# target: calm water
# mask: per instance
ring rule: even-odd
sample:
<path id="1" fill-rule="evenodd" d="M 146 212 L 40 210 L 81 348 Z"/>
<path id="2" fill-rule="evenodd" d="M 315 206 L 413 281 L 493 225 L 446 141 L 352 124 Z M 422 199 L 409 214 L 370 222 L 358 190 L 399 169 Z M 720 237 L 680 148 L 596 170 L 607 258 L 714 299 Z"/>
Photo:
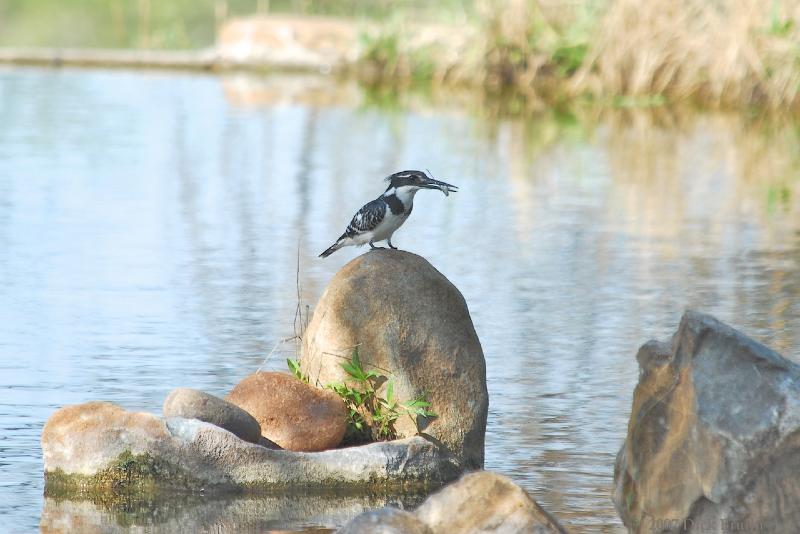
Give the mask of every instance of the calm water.
<path id="1" fill-rule="evenodd" d="M 96 399 L 110 400 L 127 408 L 158 412 L 168 390 L 185 385 L 223 396 L 241 377 L 258 369 L 279 338 L 292 334 L 298 249 L 303 299 L 313 305 L 329 277 L 361 251 L 347 248 L 322 261 L 316 257 L 343 229 L 356 208 L 382 191 L 382 176 L 402 168 L 425 168 L 462 189 L 455 195 L 421 192 L 410 220 L 396 235 L 394 244 L 425 256 L 460 288 L 468 303 L 487 358 L 490 404 L 485 466 L 510 476 L 577 533 L 620 530 L 610 499 L 613 459 L 624 438 L 632 391 L 637 379 L 636 350 L 646 339 L 670 335 L 686 307 L 710 312 L 792 357 L 800 344 L 800 156 L 797 130 L 790 126 L 754 124 L 723 115 L 684 117 L 663 112 L 576 117 L 550 115 L 526 120 L 484 118 L 450 103 L 377 106 L 356 88 L 313 78 L 232 79 L 165 73 L 16 69 L 0 71 L 0 530 L 36 531 L 42 516 L 58 516 L 65 503 L 44 503 L 39 435 L 46 418 L 59 406 Z M 295 507 L 248 500 L 229 505 L 210 502 L 188 513 L 193 518 L 221 507 L 260 517 L 285 510 L 257 527 L 335 526 L 346 519 L 346 505 Z M 265 365 L 281 370 L 290 348 L 281 346 Z"/>

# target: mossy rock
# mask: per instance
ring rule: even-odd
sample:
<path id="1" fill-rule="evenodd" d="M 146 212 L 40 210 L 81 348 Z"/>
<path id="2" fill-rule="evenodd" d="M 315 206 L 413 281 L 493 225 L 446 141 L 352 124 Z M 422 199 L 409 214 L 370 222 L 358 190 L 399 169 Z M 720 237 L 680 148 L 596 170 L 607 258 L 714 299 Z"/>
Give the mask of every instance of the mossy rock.
<path id="1" fill-rule="evenodd" d="M 42 438 L 47 497 L 87 498 L 97 502 L 116 499 L 115 495 L 134 495 L 143 498 L 165 491 L 220 493 L 246 491 L 266 494 L 299 491 L 306 493 L 322 493 L 334 490 L 344 494 L 362 494 L 425 493 L 457 477 L 460 471 L 457 463 L 438 445 L 419 436 L 406 439 L 317 452 L 297 452 L 272 449 L 245 441 L 219 427 L 193 419 L 174 418 L 162 419 L 151 414 L 128 412 L 109 403 L 89 403 L 60 409 L 47 423 Z"/>
<path id="2" fill-rule="evenodd" d="M 91 475 L 68 473 L 60 468 L 45 472 L 45 497 L 64 498 L 84 494 L 100 502 L 120 496 L 136 494 L 143 498 L 171 489 L 187 490 L 200 489 L 204 486 L 202 481 L 185 470 L 171 463 L 147 453 L 135 454 L 127 449 L 105 468 Z"/>

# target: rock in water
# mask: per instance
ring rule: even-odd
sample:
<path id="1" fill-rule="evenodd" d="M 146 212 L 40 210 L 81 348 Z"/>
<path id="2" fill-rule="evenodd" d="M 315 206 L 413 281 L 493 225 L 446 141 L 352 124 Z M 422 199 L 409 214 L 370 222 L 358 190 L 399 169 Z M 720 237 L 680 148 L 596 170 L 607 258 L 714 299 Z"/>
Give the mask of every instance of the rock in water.
<path id="1" fill-rule="evenodd" d="M 430 497 L 416 510 L 415 515 L 436 534 L 478 534 L 482 533 L 503 534 L 529 533 L 534 534 L 567 534 L 556 519 L 539 506 L 524 490 L 505 477 L 488 471 L 482 471 L 468 474 Z"/>
<path id="2" fill-rule="evenodd" d="M 333 448 L 340 444 L 347 428 L 347 414 L 343 401 L 333 392 L 311 386 L 286 373 L 270 372 L 259 372 L 246 377 L 227 395 L 226 400 L 250 413 L 259 423 L 262 435 L 286 450 L 297 451 L 319 451 Z"/>
<path id="3" fill-rule="evenodd" d="M 44 427 L 41 440 L 45 470 L 52 472 L 59 470 L 70 474 L 91 476 L 107 468 L 111 462 L 122 456 L 148 454 L 153 450 L 151 446 L 172 439 L 164 421 L 151 414 L 127 411 L 109 402 L 91 402 L 83 404 L 64 407 L 55 412 L 48 420 Z"/>
<path id="4" fill-rule="evenodd" d="M 315 385 L 346 381 L 347 377 L 340 364 L 350 356 L 357 345 L 365 369 L 373 369 L 394 379 L 395 397 L 401 401 L 410 400 L 424 393 L 438 416 L 431 421 L 420 421 L 420 431 L 443 444 L 463 468 L 482 468 L 484 459 L 484 442 L 488 405 L 484 356 L 464 299 L 456 287 L 422 257 L 404 251 L 377 250 L 368 252 L 345 265 L 334 277 L 320 299 L 303 340 L 302 370 Z M 403 417 L 395 423 L 399 437 L 413 436 L 418 432 L 417 424 L 408 417 Z"/>
<path id="5" fill-rule="evenodd" d="M 137 499 L 154 498 L 164 489 L 182 489 L 212 493 L 233 490 L 279 492 L 295 491 L 388 494 L 400 492 L 413 494 L 457 477 L 451 458 L 432 443 L 419 436 L 407 439 L 312 453 L 275 450 L 244 441 L 229 431 L 199 420 L 176 417 L 162 419 L 152 414 L 129 412 L 110 403 L 91 402 L 59 409 L 46 422 L 41 438 L 45 475 L 45 495 L 58 498 L 102 498 L 124 493 Z"/>
<path id="6" fill-rule="evenodd" d="M 231 432 L 243 440 L 253 443 L 259 443 L 261 436 L 261 429 L 259 423 L 249 413 L 235 405 L 219 398 L 199 390 L 187 388 L 177 388 L 170 392 L 164 402 L 162 410 L 164 417 L 180 417 L 199 420 L 213 424 Z"/>
<path id="7" fill-rule="evenodd" d="M 412 513 L 394 508 L 386 507 L 365 512 L 357 516 L 336 532 L 336 534 L 433 534 L 431 530 Z"/>
<path id="8" fill-rule="evenodd" d="M 614 502 L 625 525 L 633 532 L 746 532 L 795 533 L 800 523 L 800 376 L 800 367 L 710 316 L 687 311 L 671 343 L 648 342 L 639 351 L 640 380 L 635 390 L 627 437 L 616 461 Z"/>

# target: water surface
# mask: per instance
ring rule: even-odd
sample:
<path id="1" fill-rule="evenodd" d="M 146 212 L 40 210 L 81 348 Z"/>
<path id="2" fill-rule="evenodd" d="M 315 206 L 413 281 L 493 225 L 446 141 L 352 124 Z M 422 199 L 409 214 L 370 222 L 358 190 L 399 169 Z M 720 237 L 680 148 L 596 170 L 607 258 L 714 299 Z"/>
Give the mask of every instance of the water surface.
<path id="1" fill-rule="evenodd" d="M 721 115 L 686 116 L 672 112 L 552 114 L 524 119 L 487 117 L 479 108 L 411 99 L 386 108 L 356 87 L 311 77 L 253 79 L 125 71 L 9 69 L 0 71 L 0 511 L 4 528 L 19 532 L 37 530 L 44 507 L 40 433 L 46 418 L 61 405 L 107 399 L 130 409 L 156 411 L 172 387 L 194 387 L 220 396 L 256 368 L 283 369 L 294 347 L 275 343 L 293 332 L 298 254 L 302 301 L 312 306 L 335 271 L 362 251 L 346 248 L 324 260 L 316 258 L 341 232 L 356 208 L 382 191 L 381 177 L 403 168 L 424 168 L 462 189 L 457 195 L 420 192 L 413 215 L 392 242 L 429 259 L 465 296 L 486 355 L 490 406 L 486 443 L 486 467 L 512 477 L 576 533 L 621 530 L 610 500 L 614 456 L 623 441 L 637 369 L 634 354 L 641 343 L 673 332 L 685 307 L 710 312 L 793 358 L 800 334 L 800 209 L 798 135 L 794 127 Z M 261 528 L 335 526 L 346 519 L 324 511 L 308 519 L 279 517 Z M 66 509 L 51 502 L 45 517 Z M 230 507 L 261 509 L 249 500 Z"/>

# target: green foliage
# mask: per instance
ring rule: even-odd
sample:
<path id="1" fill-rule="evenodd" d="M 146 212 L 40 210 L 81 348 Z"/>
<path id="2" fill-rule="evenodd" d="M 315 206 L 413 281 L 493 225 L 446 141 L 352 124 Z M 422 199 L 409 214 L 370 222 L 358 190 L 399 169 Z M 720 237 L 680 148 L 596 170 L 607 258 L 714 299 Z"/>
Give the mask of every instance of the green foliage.
<path id="1" fill-rule="evenodd" d="M 659 107 L 665 105 L 667 101 L 664 95 L 656 94 L 654 95 L 628 96 L 620 95 L 611 99 L 611 106 L 618 108 L 640 108 Z"/>
<path id="2" fill-rule="evenodd" d="M 446 0 L 442 2 L 426 2 L 422 0 L 343 0 L 314 2 L 291 0 L 1 0 L 0 4 L 0 45 L 9 46 L 144 48 L 200 48 L 213 45 L 217 27 L 223 21 L 232 17 L 253 15 L 258 13 L 306 15 L 322 15 L 348 17 L 356 20 L 371 19 L 383 21 L 392 16 L 412 20 L 447 21 L 452 19 L 454 13 L 471 11 L 471 6 L 458 0 Z"/>
<path id="3" fill-rule="evenodd" d="M 778 37 L 787 37 L 794 28 L 794 20 L 782 18 L 779 10 L 778 1 L 773 1 L 770 17 L 770 24 L 767 30 L 768 34 Z"/>
<path id="4" fill-rule="evenodd" d="M 301 370 L 299 361 L 291 358 L 287 358 L 287 364 L 290 371 L 294 376 L 305 383 L 309 383 L 309 379 L 307 375 L 303 374 Z"/>
<path id="5" fill-rule="evenodd" d="M 414 81 L 418 83 L 423 82 L 428 82 L 434 78 L 437 70 L 436 62 L 433 58 L 433 51 L 431 47 L 424 47 L 414 51 L 409 58 L 411 75 Z"/>
<path id="6" fill-rule="evenodd" d="M 374 67 L 375 71 L 384 77 L 389 77 L 395 75 L 401 62 L 400 37 L 399 32 L 392 28 L 387 28 L 377 33 L 365 32 L 360 35 L 360 43 L 362 48 L 361 61 Z"/>
<path id="7" fill-rule="evenodd" d="M 254 13 L 258 7 L 258 0 L 171 0 L 167 1 L 149 0 L 30 0 L 4 0 L 0 5 L 0 19 L 3 23 L 3 30 L 0 34 L 0 45 L 9 46 L 97 47 L 161 49 L 197 48 L 214 44 L 217 25 L 226 17 Z"/>
<path id="8" fill-rule="evenodd" d="M 330 384 L 326 386 L 340 396 L 347 407 L 350 432 L 350 441 L 365 441 L 369 439 L 387 440 L 396 438 L 395 422 L 403 416 L 408 416 L 418 425 L 418 417 L 433 418 L 437 414 L 430 409 L 431 405 L 422 394 L 411 400 L 401 402 L 395 397 L 393 380 L 372 370 L 365 370 L 359 356 L 358 349 L 354 349 L 351 360 L 341 363 L 341 367 L 347 374 L 352 385 L 343 382 Z M 382 384 L 386 385 L 385 396 L 379 396 L 378 391 Z"/>
<path id="9" fill-rule="evenodd" d="M 341 366 L 350 376 L 360 383 L 369 384 L 371 379 L 376 378 L 379 376 L 375 371 L 365 371 L 363 368 L 359 358 L 358 349 L 354 349 L 353 356 L 351 361 L 342 363 Z"/>
<path id="10" fill-rule="evenodd" d="M 557 47 L 553 53 L 552 58 L 562 76 L 568 76 L 573 74 L 582 66 L 588 50 L 588 43 L 583 42 L 576 44 L 563 44 Z"/>
<path id="11" fill-rule="evenodd" d="M 780 209 L 789 209 L 791 198 L 791 189 L 785 185 L 773 185 L 768 187 L 767 192 L 767 209 L 770 214 L 774 213 Z"/>

